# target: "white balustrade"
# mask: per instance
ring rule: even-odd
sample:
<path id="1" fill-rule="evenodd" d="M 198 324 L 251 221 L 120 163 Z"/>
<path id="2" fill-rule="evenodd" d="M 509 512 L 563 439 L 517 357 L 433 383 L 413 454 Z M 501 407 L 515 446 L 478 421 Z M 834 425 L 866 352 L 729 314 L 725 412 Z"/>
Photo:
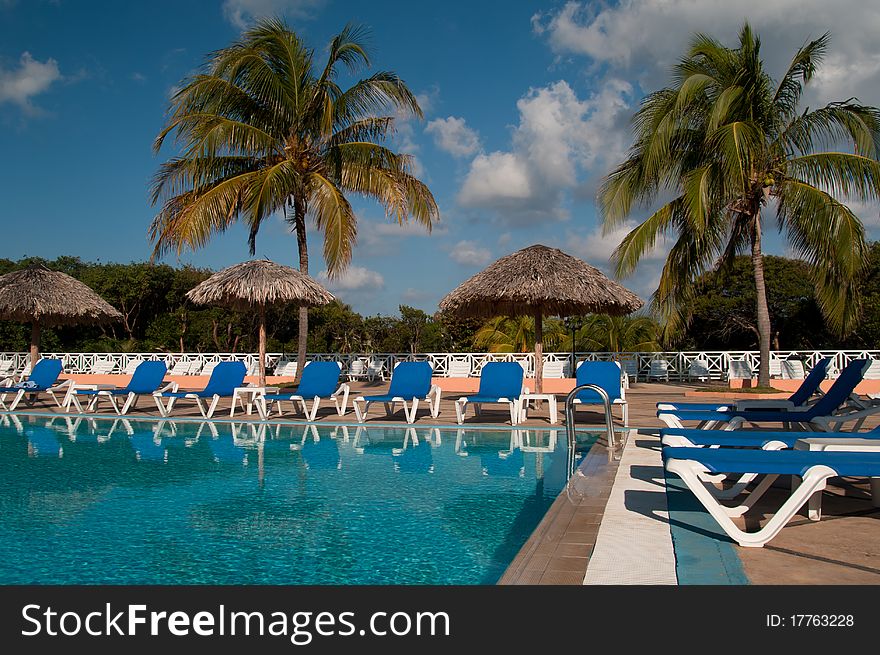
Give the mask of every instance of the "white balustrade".
<path id="1" fill-rule="evenodd" d="M 665 374 L 669 381 L 728 380 L 731 361 L 740 362 L 757 374 L 759 359 L 758 351 L 673 351 L 669 352 L 592 352 L 575 354 L 575 362 L 602 360 L 621 361 L 631 380 L 647 380 L 651 377 L 652 362 L 666 361 Z M 353 373 L 360 377 L 388 377 L 397 362 L 429 360 L 437 377 L 460 376 L 467 367 L 469 376 L 478 376 L 485 363 L 496 361 L 515 361 L 521 364 L 529 377 L 534 375 L 534 353 L 453 353 L 309 353 L 306 361 L 337 361 L 343 364 L 343 377 Z M 219 361 L 243 361 L 251 372 L 257 370 L 258 355 L 249 353 L 71 353 L 45 352 L 42 356 L 63 359 L 65 373 L 81 374 L 95 372 L 96 366 L 109 367 L 108 359 L 113 362 L 112 370 L 117 373 L 130 372 L 142 360 L 165 360 L 170 371 L 178 361 L 190 362 L 192 372 L 209 370 Z M 880 359 L 880 350 L 800 350 L 796 351 L 772 351 L 771 356 L 774 363 L 773 372 L 787 378 L 790 366 L 785 366 L 786 360 L 799 360 L 807 372 L 822 358 L 831 357 L 831 375 L 835 376 L 848 362 L 860 358 Z M 0 361 L 12 361 L 11 371 L 19 374 L 29 362 L 29 352 L 0 352 Z M 567 375 L 571 376 L 572 353 L 544 353 L 544 364 L 561 363 Z M 267 374 L 272 375 L 277 364 L 295 359 L 295 353 L 266 353 Z M 652 365 L 656 378 L 657 363 Z"/>

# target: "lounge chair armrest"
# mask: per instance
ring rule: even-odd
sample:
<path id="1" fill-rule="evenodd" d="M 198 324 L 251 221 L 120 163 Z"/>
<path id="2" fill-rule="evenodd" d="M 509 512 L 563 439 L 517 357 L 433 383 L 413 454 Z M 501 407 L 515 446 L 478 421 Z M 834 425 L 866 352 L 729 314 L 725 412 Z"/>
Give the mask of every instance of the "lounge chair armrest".
<path id="1" fill-rule="evenodd" d="M 434 395 L 440 396 L 442 394 L 442 390 L 440 386 L 436 385 L 432 385 L 427 395 L 429 397 L 433 396 Z"/>
<path id="2" fill-rule="evenodd" d="M 863 423 L 865 419 L 880 412 L 880 405 L 861 409 L 861 410 L 821 417 L 816 417 L 812 422 L 817 425 L 828 431 L 845 431 L 841 429 L 844 424 L 856 421 L 857 423 L 853 429 L 857 429 Z"/>
<path id="3" fill-rule="evenodd" d="M 331 397 L 335 397 L 341 394 L 350 393 L 350 387 L 347 383 L 342 383 L 332 395 L 331 393 Z"/>
<path id="4" fill-rule="evenodd" d="M 179 387 L 178 383 L 174 382 L 170 382 L 153 393 L 154 396 L 159 395 L 166 392 L 177 392 Z"/>
<path id="5" fill-rule="evenodd" d="M 791 401 L 782 399 L 778 400 L 774 399 L 743 399 L 738 400 L 734 403 L 736 410 L 762 410 L 766 409 L 795 410 L 795 405 Z"/>

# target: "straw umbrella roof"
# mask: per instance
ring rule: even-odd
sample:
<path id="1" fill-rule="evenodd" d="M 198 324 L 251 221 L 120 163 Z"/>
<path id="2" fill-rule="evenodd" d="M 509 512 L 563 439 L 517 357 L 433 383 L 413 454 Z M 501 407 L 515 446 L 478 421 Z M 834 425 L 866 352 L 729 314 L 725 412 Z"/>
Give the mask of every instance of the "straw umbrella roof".
<path id="1" fill-rule="evenodd" d="M 468 279 L 442 299 L 439 306 L 441 312 L 464 317 L 482 317 L 532 315 L 539 309 L 543 314 L 563 316 L 596 313 L 623 315 L 637 310 L 644 304 L 639 297 L 589 264 L 558 249 L 540 245 L 534 245 L 501 258 L 481 272 Z"/>
<path id="2" fill-rule="evenodd" d="M 185 294 L 194 303 L 224 305 L 235 309 L 246 310 L 255 306 L 276 304 L 296 304 L 302 306 L 312 306 L 323 305 L 333 301 L 335 297 L 312 278 L 295 269 L 266 260 L 252 260 L 220 270 Z"/>
<path id="3" fill-rule="evenodd" d="M 252 260 L 220 270 L 188 292 L 187 297 L 195 303 L 223 305 L 241 310 L 259 308 L 259 386 L 265 386 L 266 374 L 266 307 L 271 304 L 293 304 L 304 307 L 328 304 L 336 298 L 309 276 L 295 269 L 266 260 Z"/>
<path id="4" fill-rule="evenodd" d="M 45 326 L 87 323 L 100 323 L 121 319 L 122 315 L 85 284 L 62 272 L 50 270 L 41 264 L 34 264 L 27 268 L 8 273 L 0 277 L 0 319 L 23 322 L 35 322 Z"/>

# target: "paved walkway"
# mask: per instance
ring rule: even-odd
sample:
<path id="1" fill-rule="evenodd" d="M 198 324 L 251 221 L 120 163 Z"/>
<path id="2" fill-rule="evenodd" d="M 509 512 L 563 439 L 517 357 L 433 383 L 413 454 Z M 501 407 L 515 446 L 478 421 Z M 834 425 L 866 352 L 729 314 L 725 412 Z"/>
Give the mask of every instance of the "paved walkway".
<path id="1" fill-rule="evenodd" d="M 583 583 L 589 585 L 616 584 L 676 584 L 675 556 L 669 526 L 663 470 L 657 439 L 642 438 L 634 429 L 627 439 Z"/>

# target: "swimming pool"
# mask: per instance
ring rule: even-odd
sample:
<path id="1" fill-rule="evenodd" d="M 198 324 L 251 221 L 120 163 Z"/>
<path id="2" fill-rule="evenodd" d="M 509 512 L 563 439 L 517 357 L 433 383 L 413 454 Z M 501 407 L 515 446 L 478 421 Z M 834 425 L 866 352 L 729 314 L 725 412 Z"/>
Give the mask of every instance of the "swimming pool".
<path id="1" fill-rule="evenodd" d="M 547 430 L 488 431 L 259 424 L 246 423 L 145 421 L 4 415 L 0 425 L 0 584 L 495 584 L 566 483 L 566 450 L 564 433 Z"/>

